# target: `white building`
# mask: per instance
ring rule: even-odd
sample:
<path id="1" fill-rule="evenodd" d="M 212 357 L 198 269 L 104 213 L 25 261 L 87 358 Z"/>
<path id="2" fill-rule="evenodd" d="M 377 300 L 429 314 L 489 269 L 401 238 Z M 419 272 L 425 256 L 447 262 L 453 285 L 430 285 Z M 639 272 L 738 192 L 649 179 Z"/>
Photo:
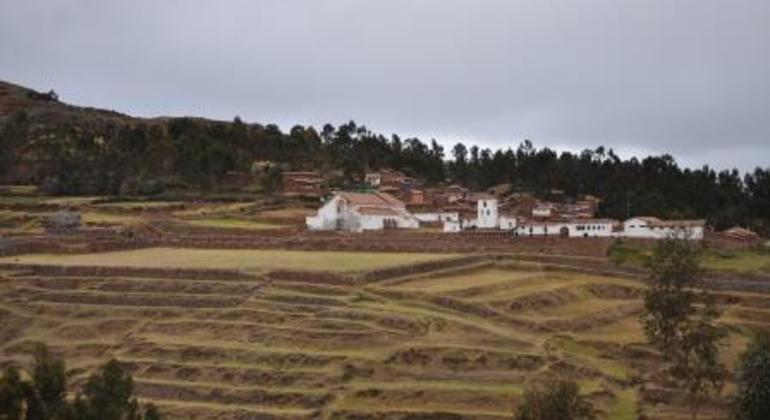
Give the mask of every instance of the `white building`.
<path id="1" fill-rule="evenodd" d="M 477 204 L 477 215 L 475 225 L 477 228 L 488 229 L 494 229 L 499 228 L 498 211 L 498 201 L 494 196 L 483 194 L 480 194 L 471 196 L 471 201 L 475 201 Z"/>
<path id="2" fill-rule="evenodd" d="M 470 194 L 467 199 L 470 203 L 475 203 L 476 208 L 475 213 L 459 213 L 458 220 L 449 220 L 444 222 L 444 232 L 458 232 L 464 229 L 493 229 L 512 230 L 516 228 L 516 218 L 511 216 L 500 216 L 498 208 L 498 201 L 496 197 L 488 194 Z"/>
<path id="3" fill-rule="evenodd" d="M 705 223 L 705 220 L 662 220 L 655 217 L 634 217 L 623 222 L 623 232 L 619 232 L 617 236 L 621 236 L 629 238 L 654 239 L 662 239 L 667 237 L 680 235 L 690 239 L 697 240 L 703 239 Z"/>
<path id="4" fill-rule="evenodd" d="M 552 206 L 543 204 L 538 205 L 532 209 L 532 216 L 535 217 L 543 218 L 547 218 L 552 216 Z"/>
<path id="5" fill-rule="evenodd" d="M 378 172 L 374 172 L 370 173 L 366 173 L 365 176 L 364 181 L 368 184 L 373 187 L 378 187 L 380 186 L 382 182 L 382 178 L 380 173 Z"/>
<path id="6" fill-rule="evenodd" d="M 419 227 L 419 221 L 407 211 L 404 203 L 389 194 L 379 192 L 375 193 L 358 193 L 344 192 L 338 194 L 324 204 L 318 211 L 317 215 L 306 217 L 306 224 L 310 230 L 345 230 L 359 232 L 367 230 L 378 230 L 394 228 L 412 229 Z"/>
<path id="7" fill-rule="evenodd" d="M 613 237 L 613 221 L 609 219 L 574 219 L 566 221 L 524 221 L 518 225 L 514 233 L 518 236 L 542 236 L 575 237 Z"/>
<path id="8" fill-rule="evenodd" d="M 459 212 L 440 212 L 428 212 L 412 213 L 415 218 L 419 221 L 423 223 L 437 223 L 449 221 L 459 221 Z"/>

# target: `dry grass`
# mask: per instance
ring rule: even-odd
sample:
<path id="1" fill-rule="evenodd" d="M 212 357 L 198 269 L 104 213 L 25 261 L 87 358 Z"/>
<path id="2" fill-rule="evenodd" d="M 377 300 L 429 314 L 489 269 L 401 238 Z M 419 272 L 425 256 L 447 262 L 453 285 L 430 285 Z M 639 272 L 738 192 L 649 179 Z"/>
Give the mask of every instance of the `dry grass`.
<path id="1" fill-rule="evenodd" d="M 185 204 L 185 202 L 179 201 L 121 201 L 117 202 L 99 203 L 96 207 L 109 209 L 132 210 L 151 209 L 155 210 L 175 208 Z"/>
<path id="2" fill-rule="evenodd" d="M 651 379 L 660 365 L 646 344 L 635 314 L 596 316 L 617 307 L 641 303 L 640 296 L 626 291 L 644 286 L 631 280 L 563 272 L 538 272 L 495 267 L 473 269 L 453 276 L 441 271 L 412 278 L 375 282 L 364 286 L 282 282 L 276 279 L 208 280 L 92 277 L 39 277 L 21 272 L 0 274 L 0 363 L 28 361 L 33 341 L 47 341 L 57 354 L 65 355 L 79 378 L 112 355 L 130 364 L 141 400 L 156 402 L 169 418 L 251 418 L 263 416 L 282 418 L 424 417 L 509 418 L 526 385 L 557 377 L 575 378 L 581 385 L 581 390 L 608 418 L 631 419 L 640 416 L 686 417 L 685 409 L 675 404 L 645 402 L 635 377 L 645 386 L 664 386 Z M 440 254 L 185 250 L 161 248 L 151 250 L 72 256 L 21 256 L 21 262 L 56 264 L 86 264 L 164 267 L 179 264 L 186 267 L 267 269 L 274 268 L 319 268 L 348 271 L 448 257 Z M 732 293 L 733 303 L 725 315 L 731 326 L 751 321 L 768 327 L 770 319 L 762 319 L 764 297 L 770 310 L 770 295 Z M 722 351 L 730 369 L 749 336 L 736 327 Z M 708 407 L 706 417 L 725 417 L 723 410 Z M 510 302 L 532 305 L 520 310 L 504 310 Z M 582 323 L 583 329 L 571 331 L 569 322 Z M 728 382 L 727 393 L 735 388 Z"/>
<path id="3" fill-rule="evenodd" d="M 437 260 L 454 256 L 450 254 L 404 253 L 379 253 L 303 251 L 261 250 L 186 249 L 180 248 L 151 248 L 136 250 L 88 254 L 66 255 L 40 254 L 26 255 L 10 258 L 0 258 L 0 262 L 17 261 L 21 263 L 35 264 L 79 266 L 116 266 L 162 268 L 204 268 L 251 270 L 256 271 L 278 269 L 345 272 L 364 270 Z"/>
<path id="4" fill-rule="evenodd" d="M 521 280 L 531 279 L 539 275 L 537 272 L 530 272 L 524 271 L 518 272 L 492 268 L 466 273 L 441 277 L 411 280 L 397 285 L 397 289 L 412 290 L 417 290 L 425 292 L 447 292 L 475 287 L 517 282 Z"/>

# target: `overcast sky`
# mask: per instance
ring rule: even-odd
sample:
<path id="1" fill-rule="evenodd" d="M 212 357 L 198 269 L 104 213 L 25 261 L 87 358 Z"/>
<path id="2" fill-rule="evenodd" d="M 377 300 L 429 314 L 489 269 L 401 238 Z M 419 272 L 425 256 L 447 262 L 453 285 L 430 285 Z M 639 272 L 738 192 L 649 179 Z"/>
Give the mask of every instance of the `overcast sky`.
<path id="1" fill-rule="evenodd" d="M 286 131 L 294 124 L 342 123 L 352 119 L 380 133 L 433 138 L 448 146 L 459 140 L 491 148 L 514 147 L 525 138 L 539 146 L 575 150 L 602 145 L 613 148 L 623 156 L 670 153 L 686 166 L 740 167 L 770 166 L 770 0 L 409 0 L 131 0 L 0 0 L 0 79 L 44 90 L 54 88 L 66 102 L 108 108 L 140 116 L 191 115 L 230 120 L 237 114 L 248 122 L 277 123 Z"/>

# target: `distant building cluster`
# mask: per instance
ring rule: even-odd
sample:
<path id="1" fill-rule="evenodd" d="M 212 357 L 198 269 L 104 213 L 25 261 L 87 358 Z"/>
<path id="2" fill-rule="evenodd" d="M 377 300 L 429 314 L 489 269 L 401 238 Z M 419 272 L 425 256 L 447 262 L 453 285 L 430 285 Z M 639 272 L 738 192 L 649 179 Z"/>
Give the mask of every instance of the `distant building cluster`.
<path id="1" fill-rule="evenodd" d="M 597 197 L 587 196 L 568 202 L 551 202 L 539 200 L 529 194 L 515 193 L 502 198 L 490 193 L 472 192 L 460 186 L 454 185 L 426 190 L 416 188 L 413 180 L 398 171 L 383 170 L 366 174 L 363 181 L 371 187 L 371 192 L 339 192 L 323 204 L 316 215 L 306 218 L 307 227 L 311 230 L 344 230 L 358 232 L 391 229 L 416 229 L 422 226 L 432 226 L 448 233 L 457 233 L 465 231 L 504 231 L 519 237 L 581 237 L 660 239 L 675 234 L 683 234 L 692 239 L 701 240 L 704 236 L 705 220 L 663 220 L 653 217 L 633 217 L 623 222 L 595 217 L 600 201 Z M 317 188 L 320 184 L 306 173 L 298 173 L 303 181 L 292 184 L 294 189 Z"/>

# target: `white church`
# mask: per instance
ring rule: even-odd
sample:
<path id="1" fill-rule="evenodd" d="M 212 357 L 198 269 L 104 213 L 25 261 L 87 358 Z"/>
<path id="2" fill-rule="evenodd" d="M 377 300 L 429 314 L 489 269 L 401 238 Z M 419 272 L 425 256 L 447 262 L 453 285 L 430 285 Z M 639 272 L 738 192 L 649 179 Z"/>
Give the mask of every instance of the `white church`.
<path id="1" fill-rule="evenodd" d="M 316 215 L 307 217 L 306 223 L 309 230 L 345 230 L 359 232 L 370 230 L 397 229 L 415 229 L 419 227 L 419 220 L 408 211 L 404 203 L 389 194 L 380 192 L 370 193 L 363 193 L 343 192 L 336 195 L 322 206 Z"/>

